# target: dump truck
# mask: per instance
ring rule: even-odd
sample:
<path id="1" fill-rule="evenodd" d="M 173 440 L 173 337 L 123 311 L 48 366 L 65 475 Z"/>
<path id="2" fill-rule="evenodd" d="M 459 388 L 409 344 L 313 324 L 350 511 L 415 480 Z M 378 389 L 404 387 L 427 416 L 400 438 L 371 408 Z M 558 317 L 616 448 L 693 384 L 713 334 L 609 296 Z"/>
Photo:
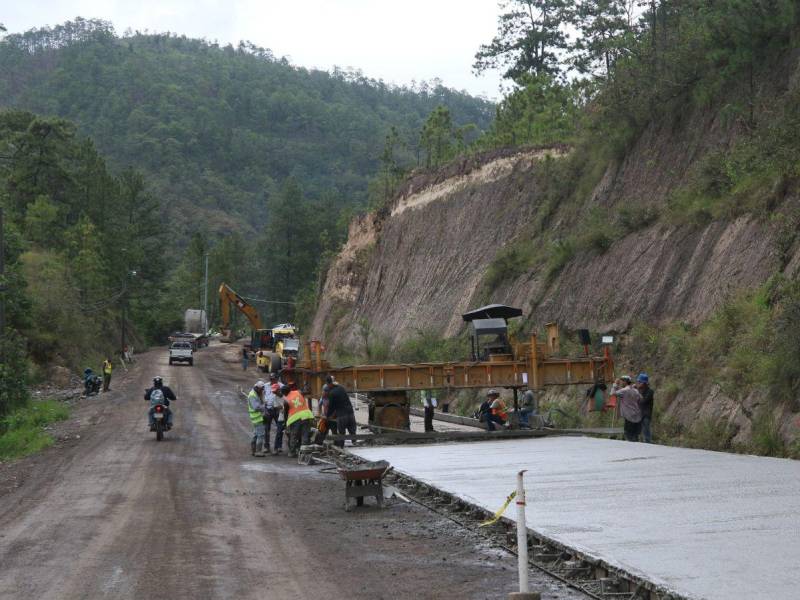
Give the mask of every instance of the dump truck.
<path id="1" fill-rule="evenodd" d="M 286 366 L 290 358 L 296 359 L 299 357 L 300 341 L 297 336 L 297 331 L 295 326 L 289 323 L 283 323 L 272 328 L 269 336 L 263 336 L 260 347 L 256 352 L 257 367 L 264 372 L 277 373 Z"/>

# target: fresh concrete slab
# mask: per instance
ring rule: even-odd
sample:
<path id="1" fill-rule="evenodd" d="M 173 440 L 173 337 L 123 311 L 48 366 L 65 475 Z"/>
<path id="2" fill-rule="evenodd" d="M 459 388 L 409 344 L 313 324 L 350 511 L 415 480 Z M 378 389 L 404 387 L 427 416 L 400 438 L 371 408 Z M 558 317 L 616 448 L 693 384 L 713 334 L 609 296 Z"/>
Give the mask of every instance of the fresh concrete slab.
<path id="1" fill-rule="evenodd" d="M 726 600 L 733 598 L 799 599 L 798 570 L 800 551 L 800 461 L 759 457 L 580 437 L 546 438 L 490 442 L 359 449 L 353 452 L 369 460 L 387 459 L 399 471 L 493 511 L 500 507 L 509 493 L 515 489 L 516 472 L 526 468 L 527 526 L 564 544 L 687 597 Z M 513 519 L 515 510 L 508 510 L 506 516 Z"/>

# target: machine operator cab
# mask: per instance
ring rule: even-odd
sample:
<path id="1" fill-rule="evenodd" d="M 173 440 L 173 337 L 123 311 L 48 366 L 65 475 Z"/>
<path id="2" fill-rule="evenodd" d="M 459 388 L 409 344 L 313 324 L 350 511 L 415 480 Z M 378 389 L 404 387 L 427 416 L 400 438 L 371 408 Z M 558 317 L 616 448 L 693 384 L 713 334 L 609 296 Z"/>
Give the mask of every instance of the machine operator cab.
<path id="1" fill-rule="evenodd" d="M 463 321 L 471 323 L 471 349 L 473 361 L 513 360 L 512 348 L 509 340 L 507 319 L 522 316 L 522 310 L 520 309 L 498 304 L 493 304 L 462 314 Z"/>

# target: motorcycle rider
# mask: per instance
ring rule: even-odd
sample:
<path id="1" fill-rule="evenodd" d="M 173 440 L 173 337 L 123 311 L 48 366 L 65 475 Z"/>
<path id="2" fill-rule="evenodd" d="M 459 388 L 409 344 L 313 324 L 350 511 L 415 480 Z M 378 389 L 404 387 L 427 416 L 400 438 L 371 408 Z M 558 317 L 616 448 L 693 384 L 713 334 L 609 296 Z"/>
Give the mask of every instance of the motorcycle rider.
<path id="1" fill-rule="evenodd" d="M 85 390 L 84 395 L 89 396 L 91 392 L 92 380 L 93 374 L 92 369 L 87 367 L 84 371 L 84 384 Z"/>
<path id="2" fill-rule="evenodd" d="M 159 389 L 160 393 L 156 395 L 163 395 L 162 403 L 166 408 L 167 429 L 172 429 L 172 412 L 170 408 L 170 401 L 177 400 L 174 392 L 167 386 L 163 385 L 163 378 L 157 375 L 153 380 L 153 386 L 145 391 L 144 400 L 152 402 L 148 413 L 148 417 L 150 430 L 153 430 L 155 425 L 154 410 L 155 405 L 151 399 L 154 391 Z"/>
<path id="3" fill-rule="evenodd" d="M 252 455 L 258 457 L 264 457 L 265 436 L 266 432 L 264 423 L 266 406 L 264 401 L 265 397 L 265 382 L 262 380 L 257 381 L 248 395 L 248 414 L 253 427 Z"/>

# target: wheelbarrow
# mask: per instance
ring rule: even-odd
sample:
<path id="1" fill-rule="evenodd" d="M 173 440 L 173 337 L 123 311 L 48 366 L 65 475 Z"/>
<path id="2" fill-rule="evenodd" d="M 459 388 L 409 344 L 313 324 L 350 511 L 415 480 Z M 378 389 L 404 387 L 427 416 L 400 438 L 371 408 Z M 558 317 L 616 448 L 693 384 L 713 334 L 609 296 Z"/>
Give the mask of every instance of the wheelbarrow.
<path id="1" fill-rule="evenodd" d="M 375 496 L 378 507 L 383 507 L 383 490 L 382 481 L 387 472 L 392 468 L 388 461 L 378 461 L 347 467 L 338 467 L 338 473 L 345 482 L 345 511 L 350 512 L 350 499 L 355 498 L 357 506 L 363 506 L 365 496 Z"/>

